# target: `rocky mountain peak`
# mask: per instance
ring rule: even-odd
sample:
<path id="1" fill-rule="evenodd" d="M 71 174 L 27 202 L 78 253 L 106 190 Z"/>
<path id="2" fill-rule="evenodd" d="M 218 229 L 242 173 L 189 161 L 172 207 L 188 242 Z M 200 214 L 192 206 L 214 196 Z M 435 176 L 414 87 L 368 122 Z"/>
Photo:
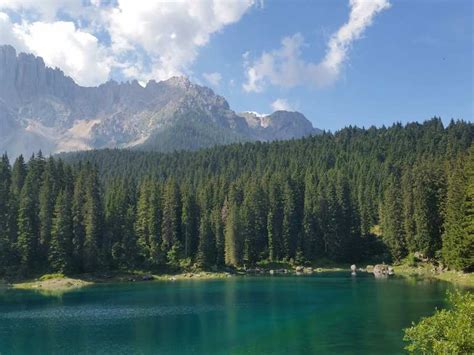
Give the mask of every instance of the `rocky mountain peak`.
<path id="1" fill-rule="evenodd" d="M 269 115 L 260 115 L 248 113 L 238 115 L 231 110 L 225 98 L 217 94 L 210 88 L 192 83 L 186 76 L 176 76 L 160 82 L 151 80 L 143 87 L 137 80 L 121 83 L 111 80 L 97 87 L 81 87 L 57 68 L 53 69 L 46 66 L 42 58 L 31 54 L 17 53 L 13 46 L 0 46 L 0 150 L 9 152 L 13 156 L 23 153 L 28 155 L 40 149 L 45 153 L 111 147 L 129 147 L 165 150 L 192 149 L 239 141 L 284 139 L 304 136 L 315 132 L 310 122 L 300 113 L 279 111 Z"/>

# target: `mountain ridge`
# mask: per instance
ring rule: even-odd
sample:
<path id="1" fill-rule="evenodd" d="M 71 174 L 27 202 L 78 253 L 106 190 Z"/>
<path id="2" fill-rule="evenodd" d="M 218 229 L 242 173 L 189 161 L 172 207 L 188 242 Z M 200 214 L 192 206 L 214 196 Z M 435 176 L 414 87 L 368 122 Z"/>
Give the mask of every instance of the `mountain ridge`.
<path id="1" fill-rule="evenodd" d="M 40 149 L 46 154 L 67 151 L 107 148 L 132 148 L 164 151 L 196 149 L 242 141 L 266 141 L 296 138 L 321 133 L 299 112 L 278 111 L 257 120 L 248 114 L 238 114 L 231 109 L 226 99 L 209 88 L 195 84 L 185 77 L 175 77 L 159 82 L 152 80 L 142 87 L 137 80 L 121 83 L 111 80 L 96 87 L 81 87 L 59 69 L 46 66 L 43 59 L 30 54 L 18 53 L 11 45 L 0 46 L 0 149 L 12 155 L 29 154 Z"/>

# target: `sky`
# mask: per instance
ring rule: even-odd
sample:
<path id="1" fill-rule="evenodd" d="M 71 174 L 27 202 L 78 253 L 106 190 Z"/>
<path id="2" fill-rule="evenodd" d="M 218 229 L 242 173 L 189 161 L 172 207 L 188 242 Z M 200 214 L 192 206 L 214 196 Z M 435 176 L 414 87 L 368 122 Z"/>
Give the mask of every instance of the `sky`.
<path id="1" fill-rule="evenodd" d="M 175 75 L 185 75 L 198 84 L 209 86 L 217 93 L 224 96 L 235 111 L 254 111 L 268 114 L 278 109 L 301 111 L 316 127 L 333 131 L 349 125 L 364 127 L 390 125 L 395 122 L 423 121 L 437 115 L 447 123 L 451 118 L 474 121 L 474 1 L 468 0 L 198 0 L 191 1 L 131 0 L 0 0 L 0 44 L 12 44 L 18 51 L 29 52 L 42 57 L 47 65 L 60 68 L 82 86 L 95 86 L 112 79 L 119 81 L 136 80 L 144 84 L 149 80 L 164 80 Z"/>

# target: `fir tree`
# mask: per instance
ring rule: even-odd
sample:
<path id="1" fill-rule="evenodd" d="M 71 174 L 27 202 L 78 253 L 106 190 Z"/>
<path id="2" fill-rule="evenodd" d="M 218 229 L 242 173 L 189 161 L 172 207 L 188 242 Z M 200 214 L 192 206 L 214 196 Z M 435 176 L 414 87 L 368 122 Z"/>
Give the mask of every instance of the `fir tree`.
<path id="1" fill-rule="evenodd" d="M 57 197 L 54 209 L 54 215 L 52 223 L 51 240 L 48 259 L 52 270 L 56 272 L 66 273 L 71 271 L 73 266 L 72 251 L 73 229 L 73 222 L 71 206 L 71 196 L 65 191 L 61 191 Z"/>

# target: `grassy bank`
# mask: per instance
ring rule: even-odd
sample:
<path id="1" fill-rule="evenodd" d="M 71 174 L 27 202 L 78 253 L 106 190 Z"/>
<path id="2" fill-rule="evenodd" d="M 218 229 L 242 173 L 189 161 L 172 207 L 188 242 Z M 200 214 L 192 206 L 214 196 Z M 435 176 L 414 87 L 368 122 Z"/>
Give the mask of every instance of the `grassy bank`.
<path id="1" fill-rule="evenodd" d="M 106 272 L 74 275 L 66 276 L 62 274 L 48 274 L 34 279 L 24 280 L 16 280 L 11 282 L 11 287 L 18 289 L 27 289 L 39 291 L 43 293 L 62 293 L 83 287 L 103 283 L 109 283 L 163 281 L 194 280 L 222 279 L 234 276 L 250 274 L 269 275 L 270 270 L 279 271 L 283 270 L 288 274 L 292 274 L 295 270 L 295 266 L 290 264 L 281 262 L 273 263 L 266 262 L 257 264 L 257 268 L 249 270 L 237 269 L 230 273 L 226 271 L 189 271 L 161 273 L 152 273 L 138 270 Z M 436 268 L 430 263 L 419 263 L 415 265 L 403 264 L 394 266 L 395 274 L 399 276 L 435 279 L 441 280 L 468 287 L 474 287 L 474 274 L 451 271 L 438 272 Z M 312 264 L 312 273 L 346 271 L 350 270 L 350 265 L 323 263 Z M 365 263 L 359 265 L 365 268 Z"/>
<path id="2" fill-rule="evenodd" d="M 435 279 L 446 281 L 457 285 L 470 287 L 474 287 L 474 273 L 465 273 L 451 270 L 439 272 L 433 264 L 429 263 L 419 263 L 416 265 L 411 265 L 405 264 L 394 266 L 395 274 L 408 277 L 413 277 Z"/>
<path id="3" fill-rule="evenodd" d="M 226 272 L 208 272 L 204 271 L 196 272 L 171 273 L 167 274 L 154 274 L 141 271 L 124 271 L 122 272 L 99 273 L 83 274 L 67 276 L 60 274 L 47 274 L 34 279 L 15 281 L 9 284 L 12 288 L 39 291 L 43 293 L 62 293 L 83 287 L 103 283 L 110 283 L 160 281 L 193 280 L 199 280 L 220 279 L 233 276 Z"/>
<path id="4" fill-rule="evenodd" d="M 16 289 L 24 289 L 35 290 L 39 291 L 43 293 L 61 293 L 79 288 L 93 284 L 92 282 L 85 280 L 79 278 L 67 277 L 61 274 L 47 274 L 37 279 L 13 283 L 12 287 Z"/>

